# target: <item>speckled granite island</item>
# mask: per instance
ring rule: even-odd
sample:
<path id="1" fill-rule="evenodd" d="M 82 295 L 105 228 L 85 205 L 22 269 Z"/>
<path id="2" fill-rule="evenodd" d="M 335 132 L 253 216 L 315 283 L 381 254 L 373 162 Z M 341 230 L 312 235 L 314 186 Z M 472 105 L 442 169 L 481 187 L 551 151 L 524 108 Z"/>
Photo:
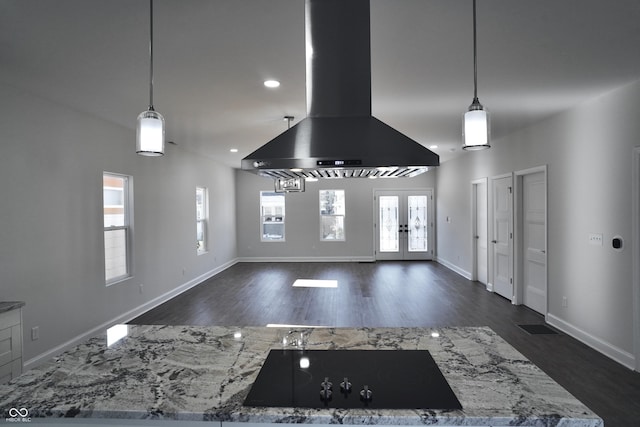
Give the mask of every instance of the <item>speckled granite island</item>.
<path id="1" fill-rule="evenodd" d="M 188 421 L 220 425 L 229 423 L 260 424 L 275 423 L 421 425 L 458 426 L 604 426 L 601 419 L 488 328 L 474 327 L 432 329 L 418 328 L 304 329 L 307 349 L 333 349 L 428 350 L 462 404 L 463 410 L 401 410 L 270 408 L 244 407 L 243 403 L 270 349 L 282 349 L 285 329 L 269 328 L 184 327 L 170 326 L 126 326 L 126 336 L 107 346 L 107 335 L 96 337 L 0 387 L 0 407 L 5 421 L 18 421 L 17 409 L 22 409 L 32 422 L 101 422 L 105 424 L 150 422 L 156 425 L 178 421 L 183 424 Z"/>

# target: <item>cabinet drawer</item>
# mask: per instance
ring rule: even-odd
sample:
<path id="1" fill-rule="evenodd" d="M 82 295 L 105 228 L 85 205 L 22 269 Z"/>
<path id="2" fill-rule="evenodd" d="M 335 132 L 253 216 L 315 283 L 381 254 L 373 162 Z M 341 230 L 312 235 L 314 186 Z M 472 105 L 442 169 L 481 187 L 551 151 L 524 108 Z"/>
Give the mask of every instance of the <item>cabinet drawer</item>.
<path id="1" fill-rule="evenodd" d="M 17 359 L 10 363 L 4 365 L 0 365 L 0 384 L 5 383 L 15 378 L 21 374 L 22 366 L 21 359 Z"/>
<path id="2" fill-rule="evenodd" d="M 21 358 L 22 346 L 22 338 L 20 325 L 14 325 L 12 327 L 0 330 L 0 365 L 4 365 L 16 359 Z"/>
<path id="3" fill-rule="evenodd" d="M 19 309 L 15 309 L 6 312 L 0 313 L 0 329 L 4 329 L 12 326 L 20 324 L 21 320 L 20 311 Z"/>

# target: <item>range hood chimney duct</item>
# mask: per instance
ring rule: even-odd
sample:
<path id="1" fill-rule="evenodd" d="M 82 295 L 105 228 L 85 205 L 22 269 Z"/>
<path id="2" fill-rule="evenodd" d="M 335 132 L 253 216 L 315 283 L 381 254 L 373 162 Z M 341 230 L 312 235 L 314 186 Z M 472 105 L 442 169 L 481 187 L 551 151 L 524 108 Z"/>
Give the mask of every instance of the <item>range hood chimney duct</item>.
<path id="1" fill-rule="evenodd" d="M 306 44 L 307 108 L 308 117 L 343 117 L 356 116 L 364 117 L 371 116 L 371 77 L 370 32 L 370 9 L 369 0 L 306 0 L 306 24 L 305 28 Z"/>
<path id="2" fill-rule="evenodd" d="M 242 169 L 261 175 L 283 180 L 300 178 L 411 177 L 424 172 L 430 167 L 439 165 L 439 156 L 371 115 L 371 77 L 370 10 L 369 0 L 305 0 L 305 18 L 307 118 L 303 120 L 258 149 L 242 160 Z"/>

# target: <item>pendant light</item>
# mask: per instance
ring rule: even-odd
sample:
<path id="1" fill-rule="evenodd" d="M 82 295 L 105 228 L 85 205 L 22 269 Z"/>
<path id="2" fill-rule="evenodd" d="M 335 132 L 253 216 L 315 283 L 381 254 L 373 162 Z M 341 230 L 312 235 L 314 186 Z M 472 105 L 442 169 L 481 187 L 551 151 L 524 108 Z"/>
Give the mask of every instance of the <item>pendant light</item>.
<path id="1" fill-rule="evenodd" d="M 164 156 L 165 130 L 164 119 L 162 115 L 155 111 L 153 104 L 153 0 L 150 0 L 150 28 L 149 51 L 150 66 L 149 85 L 149 106 L 148 110 L 141 113 L 137 119 L 136 142 L 136 152 L 141 155 L 148 156 Z"/>
<path id="2" fill-rule="evenodd" d="M 477 52 L 476 29 L 476 0 L 473 0 L 473 41 L 474 63 L 474 97 L 472 103 L 463 117 L 463 150 L 478 150 L 490 148 L 490 116 L 488 112 L 479 101 L 477 94 Z"/>

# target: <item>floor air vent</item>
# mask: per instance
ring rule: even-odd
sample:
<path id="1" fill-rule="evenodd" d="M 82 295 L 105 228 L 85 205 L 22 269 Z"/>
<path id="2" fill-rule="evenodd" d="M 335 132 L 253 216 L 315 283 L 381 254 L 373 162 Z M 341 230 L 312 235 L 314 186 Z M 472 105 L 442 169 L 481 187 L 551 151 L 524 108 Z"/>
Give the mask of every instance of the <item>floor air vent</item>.
<path id="1" fill-rule="evenodd" d="M 522 325 L 517 325 L 526 332 L 531 335 L 550 335 L 559 334 L 555 330 L 543 324 L 526 324 Z"/>

